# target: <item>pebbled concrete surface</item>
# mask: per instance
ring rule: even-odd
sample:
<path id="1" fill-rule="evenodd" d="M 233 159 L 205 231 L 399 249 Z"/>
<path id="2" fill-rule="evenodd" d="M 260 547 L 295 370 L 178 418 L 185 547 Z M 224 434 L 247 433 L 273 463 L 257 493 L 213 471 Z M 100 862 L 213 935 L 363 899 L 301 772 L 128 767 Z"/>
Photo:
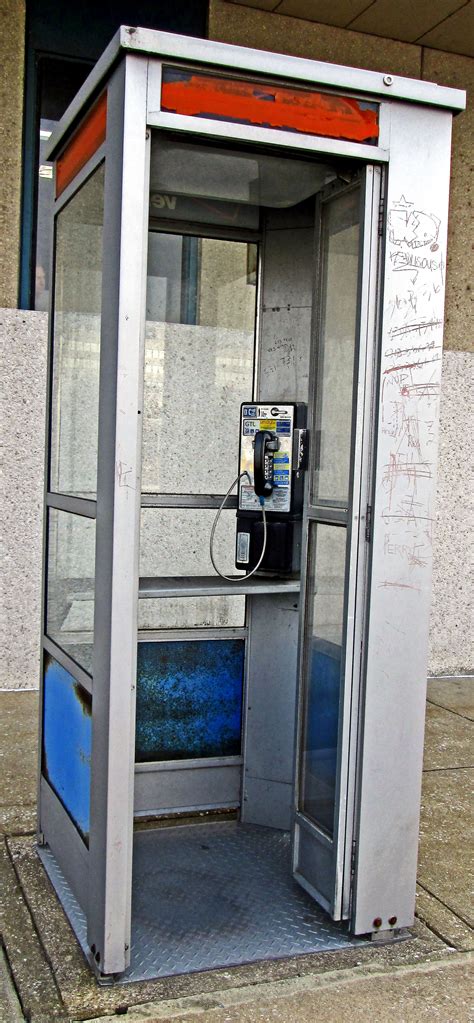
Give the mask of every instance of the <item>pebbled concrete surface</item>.
<path id="1" fill-rule="evenodd" d="M 394 1019 L 422 1023 L 472 1023 L 471 1011 L 474 995 L 473 956 L 456 956 L 453 961 L 440 965 L 424 964 L 420 967 L 403 969 L 386 974 L 382 973 L 357 975 L 352 972 L 342 975 L 326 974 L 319 977 L 299 978 L 295 981 L 271 984 L 222 993 L 213 1002 L 197 1001 L 177 1006 L 166 1003 L 144 1006 L 127 1014 L 127 1023 L 157 1023 L 164 1020 L 178 1019 L 183 1022 L 205 1020 L 209 1023 L 273 1023 L 282 1019 L 287 1023 L 338 1023 L 342 1020 L 349 1020 L 353 1023 L 365 1023 L 369 1020 L 390 1021 Z M 120 1016 L 97 1018 L 90 1023 L 109 1023 Z"/>

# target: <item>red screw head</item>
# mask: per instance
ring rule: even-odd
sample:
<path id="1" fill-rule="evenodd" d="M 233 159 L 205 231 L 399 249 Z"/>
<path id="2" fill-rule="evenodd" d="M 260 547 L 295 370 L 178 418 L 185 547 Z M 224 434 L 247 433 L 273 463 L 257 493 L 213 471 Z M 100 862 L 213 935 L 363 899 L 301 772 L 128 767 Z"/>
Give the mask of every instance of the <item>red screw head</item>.
<path id="1" fill-rule="evenodd" d="M 391 925 L 389 926 L 394 926 L 397 922 L 397 916 L 391 916 L 388 921 L 388 923 Z"/>
<path id="2" fill-rule="evenodd" d="M 378 917 L 376 917 L 373 921 L 373 926 L 377 928 L 380 928 L 382 924 L 382 918 Z"/>

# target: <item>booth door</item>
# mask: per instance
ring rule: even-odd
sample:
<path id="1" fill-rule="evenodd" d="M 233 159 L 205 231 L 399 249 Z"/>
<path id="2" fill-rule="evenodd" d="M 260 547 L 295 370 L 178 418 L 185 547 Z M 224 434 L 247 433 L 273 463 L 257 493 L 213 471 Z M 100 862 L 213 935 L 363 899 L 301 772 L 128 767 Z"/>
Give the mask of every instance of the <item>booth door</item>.
<path id="1" fill-rule="evenodd" d="M 306 558 L 302 582 L 299 666 L 299 713 L 295 797 L 294 870 L 296 879 L 336 920 L 349 916 L 351 856 L 351 834 L 354 803 L 357 710 L 363 607 L 363 584 L 366 542 L 367 453 L 364 407 L 368 399 L 370 367 L 368 338 L 374 316 L 374 285 L 376 256 L 372 213 L 380 207 L 377 198 L 378 173 L 369 168 L 347 187 L 331 187 L 320 195 L 316 225 L 318 258 L 313 383 L 309 493 L 304 522 Z"/>

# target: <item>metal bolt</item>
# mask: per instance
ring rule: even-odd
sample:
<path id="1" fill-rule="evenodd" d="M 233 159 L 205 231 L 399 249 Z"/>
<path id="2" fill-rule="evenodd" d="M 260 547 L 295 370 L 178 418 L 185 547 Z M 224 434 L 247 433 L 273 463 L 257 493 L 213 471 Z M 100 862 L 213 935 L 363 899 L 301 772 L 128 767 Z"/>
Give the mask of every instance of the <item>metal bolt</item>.
<path id="1" fill-rule="evenodd" d="M 394 926 L 397 922 L 397 916 L 391 916 L 388 921 L 388 923 L 391 925 L 389 926 Z"/>
<path id="2" fill-rule="evenodd" d="M 373 926 L 376 928 L 380 928 L 382 924 L 382 920 L 380 917 L 376 917 L 373 921 Z"/>
<path id="3" fill-rule="evenodd" d="M 383 78 L 383 82 L 386 86 L 390 86 L 392 85 L 394 80 L 392 75 L 385 75 Z"/>

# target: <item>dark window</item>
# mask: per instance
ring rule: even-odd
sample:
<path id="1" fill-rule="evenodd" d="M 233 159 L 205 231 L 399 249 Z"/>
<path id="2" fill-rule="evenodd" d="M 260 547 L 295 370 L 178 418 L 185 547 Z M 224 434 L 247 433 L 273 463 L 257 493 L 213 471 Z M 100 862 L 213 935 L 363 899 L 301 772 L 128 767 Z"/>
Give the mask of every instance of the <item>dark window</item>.
<path id="1" fill-rule="evenodd" d="M 121 24 L 135 25 L 202 37 L 206 34 L 207 0 L 175 0 L 171 3 L 160 4 L 153 0 L 86 0 L 58 8 L 57 0 L 26 0 L 26 38 L 21 256 L 19 305 L 25 308 L 47 309 L 49 291 L 50 231 L 50 216 L 52 201 L 52 185 L 51 170 L 44 158 L 49 136 L 91 69 Z"/>

